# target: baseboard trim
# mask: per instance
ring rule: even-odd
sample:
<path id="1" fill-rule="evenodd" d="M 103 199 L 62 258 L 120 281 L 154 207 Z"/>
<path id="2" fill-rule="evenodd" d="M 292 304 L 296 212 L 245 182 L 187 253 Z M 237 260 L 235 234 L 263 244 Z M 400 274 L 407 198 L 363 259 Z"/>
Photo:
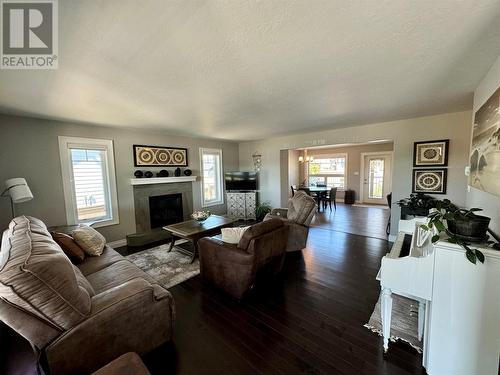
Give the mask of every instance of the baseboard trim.
<path id="1" fill-rule="evenodd" d="M 334 200 L 338 203 L 344 203 L 344 199 L 342 198 L 337 198 Z M 355 204 L 358 204 L 362 202 L 358 200 L 355 200 Z"/>
<path id="2" fill-rule="evenodd" d="M 122 247 L 127 245 L 127 241 L 126 239 L 122 239 L 120 240 L 115 241 L 111 242 L 108 242 L 107 245 L 113 248 L 115 248 Z"/>

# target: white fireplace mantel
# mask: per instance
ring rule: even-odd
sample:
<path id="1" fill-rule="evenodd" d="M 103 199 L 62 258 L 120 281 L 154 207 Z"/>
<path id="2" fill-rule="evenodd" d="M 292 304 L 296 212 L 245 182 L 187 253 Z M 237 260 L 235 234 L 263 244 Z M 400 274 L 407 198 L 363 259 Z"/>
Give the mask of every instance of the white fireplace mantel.
<path id="1" fill-rule="evenodd" d="M 139 185 L 160 184 L 170 183 L 191 182 L 195 182 L 198 176 L 180 176 L 178 177 L 162 177 L 140 178 L 130 178 L 131 185 Z"/>

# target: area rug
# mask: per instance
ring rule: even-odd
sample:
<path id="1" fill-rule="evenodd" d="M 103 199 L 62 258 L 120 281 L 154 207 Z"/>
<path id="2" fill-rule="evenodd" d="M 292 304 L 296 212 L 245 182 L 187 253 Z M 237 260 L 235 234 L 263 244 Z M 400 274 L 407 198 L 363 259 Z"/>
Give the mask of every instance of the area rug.
<path id="1" fill-rule="evenodd" d="M 170 245 L 165 244 L 126 256 L 126 258 L 132 262 L 156 280 L 159 284 L 168 289 L 178 284 L 199 274 L 200 273 L 199 264 L 197 257 L 194 262 L 190 264 L 190 256 L 180 253 L 174 249 L 170 252 L 167 251 Z"/>
<path id="2" fill-rule="evenodd" d="M 418 340 L 418 302 L 393 293 L 392 297 L 393 301 L 392 305 L 391 334 L 390 341 L 402 340 L 408 343 L 420 353 L 422 353 L 422 342 Z M 364 325 L 367 328 L 374 332 L 379 334 L 379 336 L 383 336 L 382 330 L 381 313 L 381 297 L 380 295 L 368 323 Z"/>

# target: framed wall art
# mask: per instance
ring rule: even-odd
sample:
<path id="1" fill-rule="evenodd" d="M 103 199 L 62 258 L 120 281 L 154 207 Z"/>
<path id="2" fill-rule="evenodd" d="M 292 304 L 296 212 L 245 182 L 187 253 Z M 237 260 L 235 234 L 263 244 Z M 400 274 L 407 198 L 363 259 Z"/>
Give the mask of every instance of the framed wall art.
<path id="1" fill-rule="evenodd" d="M 133 145 L 134 163 L 134 167 L 149 166 L 153 167 L 157 166 L 159 167 L 168 166 L 184 167 L 188 166 L 188 150 L 185 148 L 178 148 L 158 146 L 137 145 Z"/>
<path id="2" fill-rule="evenodd" d="M 498 88 L 491 96 L 477 111 L 474 116 L 473 132 L 470 156 L 469 161 L 470 168 L 469 181 L 469 185 L 479 190 L 500 196 L 500 88 Z"/>
<path id="3" fill-rule="evenodd" d="M 413 167 L 424 167 L 447 166 L 448 162 L 449 140 L 437 140 L 433 141 L 415 142 L 414 144 Z"/>
<path id="4" fill-rule="evenodd" d="M 413 169 L 412 188 L 412 192 L 415 193 L 442 194 L 446 194 L 447 184 L 447 169 L 443 168 L 437 168 L 433 169 Z"/>

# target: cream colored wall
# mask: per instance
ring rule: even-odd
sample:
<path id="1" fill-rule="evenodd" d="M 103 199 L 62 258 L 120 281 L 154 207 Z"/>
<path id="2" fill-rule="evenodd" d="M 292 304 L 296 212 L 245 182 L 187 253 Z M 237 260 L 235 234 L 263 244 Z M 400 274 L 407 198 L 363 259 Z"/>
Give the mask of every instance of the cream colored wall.
<path id="1" fill-rule="evenodd" d="M 500 235 L 500 197 L 489 193 L 484 192 L 474 188 L 470 187 L 466 197 L 466 202 L 468 207 L 475 207 L 484 208 L 482 214 L 491 217 L 490 229 L 494 231 L 496 234 Z M 474 92 L 474 98 L 473 111 L 471 116 L 469 129 L 470 133 L 470 141 L 472 141 L 472 133 L 473 115 L 488 99 L 500 86 L 500 56 Z M 498 177 L 500 180 L 500 175 Z"/>
<path id="2" fill-rule="evenodd" d="M 199 147 L 218 148 L 223 149 L 223 162 L 225 171 L 238 170 L 238 144 L 234 142 L 221 141 L 197 138 L 171 136 L 163 132 L 158 132 L 135 130 L 123 130 L 107 127 L 78 125 L 64 122 L 0 115 L 0 154 L 0 185 L 8 178 L 25 176 L 34 195 L 34 200 L 16 205 L 17 214 L 28 214 L 42 219 L 49 225 L 60 225 L 66 223 L 58 142 L 58 135 L 108 139 L 112 139 L 114 143 L 115 162 L 120 224 L 99 228 L 109 242 L 124 239 L 127 234 L 135 233 L 135 220 L 133 192 L 129 179 L 133 177 L 134 170 L 132 144 L 188 147 L 189 168 L 193 170 L 193 174 L 199 176 Z M 8 199 L 0 199 L 0 228 L 6 228 L 10 219 L 10 205 Z M 201 203 L 200 179 L 193 185 L 194 209 L 200 209 Z M 214 213 L 226 213 L 225 205 L 210 207 Z M 155 172 L 161 169 L 169 169 L 172 173 L 175 168 L 139 168 Z"/>
<path id="3" fill-rule="evenodd" d="M 460 205 L 465 205 L 466 177 L 463 170 L 467 164 L 469 144 L 471 111 L 459 112 L 373 124 L 346 128 L 271 138 L 259 141 L 245 142 L 239 143 L 240 169 L 246 169 L 251 168 L 252 162 L 251 155 L 256 148 L 262 152 L 262 168 L 260 180 L 261 195 L 262 199 L 271 201 L 273 206 L 280 206 L 280 150 L 302 148 L 321 145 L 328 145 L 352 143 L 365 143 L 378 140 L 389 140 L 394 142 L 393 193 L 393 201 L 403 198 L 411 193 L 413 142 L 418 141 L 441 139 L 450 139 L 450 148 L 448 172 L 448 193 L 440 198 L 448 198 Z M 398 222 L 400 214 L 399 207 L 393 206 L 392 210 L 393 222 Z M 396 233 L 397 229 L 393 224 L 392 233 Z"/>
<path id="4" fill-rule="evenodd" d="M 361 159 L 361 153 L 389 151 L 393 151 L 393 142 L 387 143 L 355 146 L 331 148 L 310 149 L 306 152 L 310 156 L 316 157 L 322 155 L 345 154 L 347 155 L 347 175 L 346 188 L 356 191 L 356 200 L 361 200 L 359 195 L 360 191 Z M 295 159 L 297 165 L 300 164 L 300 168 L 307 169 L 308 163 L 300 163 Z M 344 191 L 340 191 L 336 194 L 338 198 L 344 198 Z M 301 175 L 305 175 L 305 171 L 302 171 Z"/>

